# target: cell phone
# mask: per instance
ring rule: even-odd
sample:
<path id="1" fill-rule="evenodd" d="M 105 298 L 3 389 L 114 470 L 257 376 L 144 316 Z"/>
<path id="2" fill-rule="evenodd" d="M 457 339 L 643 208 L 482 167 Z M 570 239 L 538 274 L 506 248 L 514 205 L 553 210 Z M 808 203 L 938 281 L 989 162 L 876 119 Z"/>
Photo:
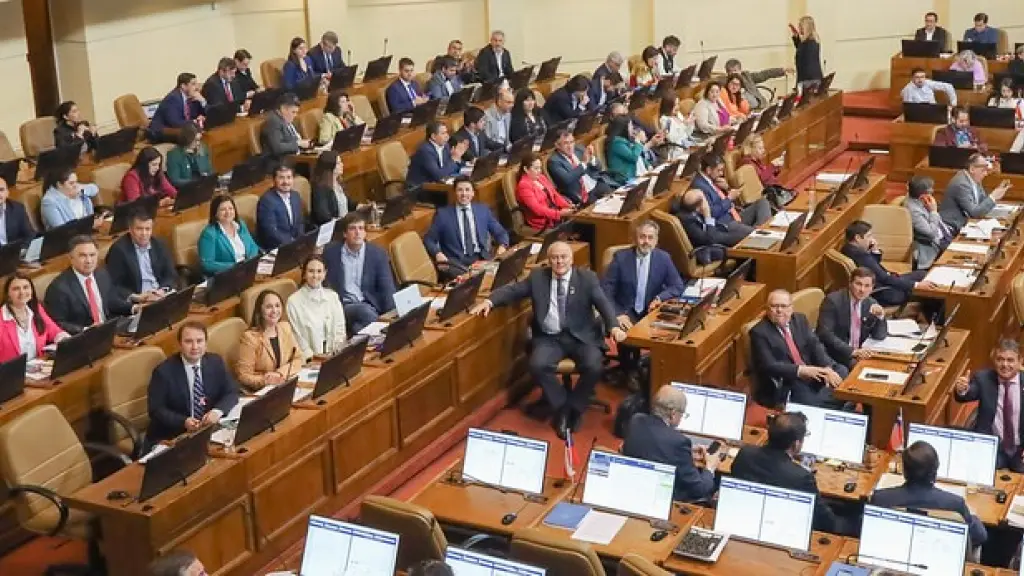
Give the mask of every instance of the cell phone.
<path id="1" fill-rule="evenodd" d="M 721 441 L 715 440 L 708 446 L 707 451 L 708 456 L 713 455 L 721 448 Z"/>
<path id="2" fill-rule="evenodd" d="M 865 372 L 862 376 L 866 379 L 877 380 L 888 380 L 888 376 L 885 374 L 879 373 Z"/>

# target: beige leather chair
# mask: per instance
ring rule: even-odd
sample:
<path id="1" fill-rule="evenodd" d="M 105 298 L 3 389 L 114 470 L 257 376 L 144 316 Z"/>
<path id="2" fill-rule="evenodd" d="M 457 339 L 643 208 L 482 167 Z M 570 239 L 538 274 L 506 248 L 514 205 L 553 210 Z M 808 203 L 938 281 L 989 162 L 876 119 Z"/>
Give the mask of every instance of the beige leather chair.
<path id="1" fill-rule="evenodd" d="M 377 168 L 385 190 L 385 197 L 389 198 L 400 195 L 405 193 L 405 183 L 410 162 L 410 158 L 401 142 L 397 141 L 389 141 L 377 147 Z"/>
<path id="2" fill-rule="evenodd" d="M 98 199 L 93 203 L 103 206 L 113 207 L 120 201 L 121 195 L 121 182 L 125 175 L 131 168 L 131 164 L 122 162 L 103 166 L 95 170 L 93 174 L 94 183 L 99 187 Z"/>
<path id="3" fill-rule="evenodd" d="M 55 148 L 54 131 L 56 124 L 55 118 L 51 116 L 32 119 L 22 123 L 19 129 L 19 135 L 23 154 L 27 157 L 33 157 L 38 156 L 40 152 Z"/>
<path id="4" fill-rule="evenodd" d="M 741 150 L 737 149 L 733 149 L 726 152 L 723 157 L 725 169 L 725 177 L 731 188 L 742 188 L 742 182 L 737 173 L 737 168 L 741 158 Z"/>
<path id="5" fill-rule="evenodd" d="M 132 126 L 136 126 L 143 130 L 149 127 L 150 121 L 145 112 L 138 97 L 132 93 L 119 96 L 113 101 L 114 112 L 120 128 Z"/>
<path id="6" fill-rule="evenodd" d="M 258 156 L 262 155 L 261 131 L 265 120 L 260 119 L 252 122 L 249 125 L 248 137 L 250 153 L 251 156 Z"/>
<path id="7" fill-rule="evenodd" d="M 448 541 L 434 515 L 426 508 L 387 497 L 372 495 L 363 500 L 360 507 L 360 522 L 368 527 L 399 534 L 398 567 L 409 567 L 425 560 L 443 560 Z"/>
<path id="8" fill-rule="evenodd" d="M 594 139 L 592 143 L 596 155 L 602 168 L 607 170 L 606 151 L 606 137 L 603 135 Z"/>
<path id="9" fill-rule="evenodd" d="M 824 255 L 823 261 L 825 269 L 826 285 L 826 290 L 830 290 L 838 289 L 849 286 L 852 273 L 856 266 L 852 260 L 837 250 L 833 249 L 827 249 Z"/>
<path id="10" fill-rule="evenodd" d="M 152 372 L 166 357 L 163 351 L 155 346 L 143 346 L 128 350 L 121 354 L 112 355 L 104 365 L 101 378 L 101 399 L 110 419 L 108 432 L 110 442 L 123 452 L 134 459 L 139 457 L 143 448 L 142 438 L 150 422 L 148 411 L 148 386 Z"/>
<path id="11" fill-rule="evenodd" d="M 1013 52 L 1009 39 L 1008 31 L 1004 28 L 1001 27 L 997 29 L 997 41 L 996 54 L 1008 54 Z M 951 35 L 947 34 L 947 38 Z"/>
<path id="12" fill-rule="evenodd" d="M 627 244 L 623 244 L 621 245 L 615 245 L 607 247 L 601 257 L 601 269 L 606 271 L 615 254 L 619 251 L 625 249 L 631 249 L 633 245 Z"/>
<path id="13" fill-rule="evenodd" d="M 671 256 L 678 269 L 688 278 L 712 276 L 722 265 L 722 261 L 717 261 L 704 265 L 699 265 L 694 254 L 695 250 L 677 217 L 662 210 L 656 209 L 651 212 L 650 217 L 658 223 L 660 228 L 660 247 L 667 251 Z"/>
<path id="14" fill-rule="evenodd" d="M 819 288 L 807 288 L 791 294 L 793 310 L 806 316 L 811 327 L 816 329 L 821 304 L 826 294 Z"/>
<path id="15" fill-rule="evenodd" d="M 311 185 L 308 179 L 303 176 L 295 174 L 293 182 L 293 188 L 299 195 L 302 214 L 305 219 L 309 216 L 311 208 Z"/>
<path id="16" fill-rule="evenodd" d="M 407 231 L 400 235 L 391 242 L 388 248 L 392 266 L 396 277 L 402 287 L 414 284 L 418 284 L 427 289 L 438 286 L 438 277 L 436 268 L 418 233 L 414 231 Z"/>
<path id="17" fill-rule="evenodd" d="M 1020 326 L 1024 327 L 1024 271 L 1016 275 L 1012 281 L 1010 294 L 1019 327 Z"/>
<path id="18" fill-rule="evenodd" d="M 377 109 L 381 117 L 389 116 L 390 112 L 389 107 L 387 101 L 387 88 L 379 92 L 377 99 Z"/>
<path id="19" fill-rule="evenodd" d="M 274 58 L 261 62 L 260 67 L 260 73 L 263 81 L 263 85 L 268 89 L 278 88 L 282 87 L 283 69 L 286 60 L 283 58 Z"/>
<path id="20" fill-rule="evenodd" d="M 0 131 L 0 162 L 4 162 L 13 160 L 19 158 L 14 149 L 10 141 L 4 132 Z M 7 183 L 10 185 L 14 183 Z"/>
<path id="21" fill-rule="evenodd" d="M 52 282 L 62 271 L 54 271 L 41 274 L 33 278 L 32 281 L 37 298 L 41 303 L 44 298 L 47 289 Z"/>
<path id="22" fill-rule="evenodd" d="M 319 134 L 319 123 L 323 115 L 323 110 L 319 108 L 313 108 L 299 114 L 296 119 L 296 129 L 303 138 L 316 142 Z"/>
<path id="23" fill-rule="evenodd" d="M 549 535 L 540 530 L 531 528 L 514 532 L 510 546 L 510 557 L 527 564 L 545 567 L 550 574 L 581 576 L 602 576 L 606 574 L 598 556 L 587 543 Z"/>
<path id="24" fill-rule="evenodd" d="M 238 218 L 246 224 L 247 228 L 251 234 L 255 234 L 255 230 L 256 211 L 259 199 L 259 196 L 252 194 L 243 194 L 234 197 Z"/>
<path id="25" fill-rule="evenodd" d="M 427 90 L 427 84 L 430 80 L 432 75 L 429 71 L 427 72 L 423 72 L 415 74 L 414 80 L 418 86 L 420 91 L 425 94 Z"/>
<path id="26" fill-rule="evenodd" d="M 350 95 L 350 100 L 356 115 L 366 123 L 368 128 L 372 128 L 376 126 L 377 120 L 377 116 L 368 98 L 363 94 Z"/>
<path id="27" fill-rule="evenodd" d="M 884 263 L 895 262 L 911 266 L 913 257 L 913 232 L 912 221 L 908 210 L 900 206 L 880 204 L 866 205 L 860 219 L 872 225 L 872 230 L 883 255 Z"/>
<path id="28" fill-rule="evenodd" d="M 40 209 L 42 191 L 40 187 L 31 187 L 23 192 L 19 200 L 22 202 L 26 209 L 27 215 L 34 229 L 39 232 L 43 231 Z"/>
<path id="29" fill-rule="evenodd" d="M 522 213 L 522 209 L 518 202 L 516 195 L 516 180 L 518 169 L 507 169 L 502 178 L 502 198 L 504 202 L 504 209 L 507 216 L 507 221 L 511 221 L 511 231 L 518 239 L 532 238 L 536 238 L 541 232 L 528 226 L 527 226 Z M 501 220 L 506 221 L 505 217 Z"/>
<path id="30" fill-rule="evenodd" d="M 672 576 L 670 572 L 666 571 L 659 567 L 649 560 L 635 553 L 631 553 L 624 556 L 620 561 L 617 572 L 617 576 Z"/>
<path id="31" fill-rule="evenodd" d="M 741 203 L 745 206 L 750 204 L 762 198 L 764 188 L 753 166 L 746 165 L 736 169 L 736 184 L 740 186 L 741 191 L 740 198 Z M 734 184 L 730 181 L 730 185 Z"/>
<path id="32" fill-rule="evenodd" d="M 241 318 L 247 323 L 251 321 L 255 307 L 256 300 L 261 292 L 269 290 L 277 293 L 281 298 L 283 305 L 286 303 L 291 294 L 298 290 L 294 281 L 288 278 L 277 278 L 251 287 L 241 293 L 239 308 Z M 287 321 L 287 307 L 283 306 L 282 311 L 282 319 Z"/>
<path id="33" fill-rule="evenodd" d="M 171 239 L 171 248 L 175 266 L 179 268 L 186 268 L 190 270 L 199 270 L 199 259 L 197 247 L 200 235 L 207 224 L 207 220 L 195 220 L 179 224 L 173 228 Z"/>
<path id="34" fill-rule="evenodd" d="M 207 352 L 220 355 L 233 372 L 237 362 L 237 352 L 241 336 L 247 329 L 247 321 L 237 317 L 231 317 L 218 322 L 208 328 L 207 343 Z"/>

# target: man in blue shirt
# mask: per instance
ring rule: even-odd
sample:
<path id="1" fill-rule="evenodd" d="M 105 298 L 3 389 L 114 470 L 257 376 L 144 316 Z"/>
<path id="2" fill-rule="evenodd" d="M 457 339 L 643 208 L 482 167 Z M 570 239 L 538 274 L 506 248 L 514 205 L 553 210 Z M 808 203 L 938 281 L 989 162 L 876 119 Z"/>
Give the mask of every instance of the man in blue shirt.
<path id="1" fill-rule="evenodd" d="M 987 26 L 989 18 L 986 13 L 979 13 L 974 16 L 974 26 L 966 30 L 962 39 L 966 42 L 997 44 L 999 34 L 998 29 Z"/>
<path id="2" fill-rule="evenodd" d="M 353 334 L 375 321 L 382 314 L 394 309 L 395 286 L 387 253 L 381 248 L 366 241 L 366 219 L 358 212 L 349 212 L 338 224 L 344 231 L 344 241 L 328 245 L 323 253 L 326 266 L 327 284 L 337 292 L 342 300 L 348 333 Z"/>

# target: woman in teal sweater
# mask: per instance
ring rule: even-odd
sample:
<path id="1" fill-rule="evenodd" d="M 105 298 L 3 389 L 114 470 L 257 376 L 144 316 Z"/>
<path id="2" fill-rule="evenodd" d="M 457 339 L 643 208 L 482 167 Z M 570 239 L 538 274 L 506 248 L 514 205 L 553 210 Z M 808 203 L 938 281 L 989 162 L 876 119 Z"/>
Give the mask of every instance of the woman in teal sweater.
<path id="1" fill-rule="evenodd" d="M 188 123 L 180 131 L 177 146 L 167 153 L 166 174 L 173 185 L 178 188 L 203 176 L 208 176 L 214 174 L 208 150 L 202 142 L 202 134 L 194 124 Z"/>
<path id="2" fill-rule="evenodd" d="M 607 170 L 618 185 L 622 186 L 637 178 L 638 170 L 642 163 L 644 172 L 651 169 L 654 163 L 654 158 L 650 148 L 659 145 L 663 140 L 663 136 L 660 132 L 647 141 L 643 132 L 639 130 L 635 130 L 629 116 L 617 116 L 610 122 L 606 131 L 606 148 Z"/>
<path id="3" fill-rule="evenodd" d="M 200 235 L 197 249 L 203 273 L 209 276 L 228 269 L 243 261 L 256 257 L 259 253 L 259 249 L 249 232 L 244 222 L 238 219 L 236 206 L 232 198 L 226 195 L 219 195 L 212 199 L 209 222 Z"/>

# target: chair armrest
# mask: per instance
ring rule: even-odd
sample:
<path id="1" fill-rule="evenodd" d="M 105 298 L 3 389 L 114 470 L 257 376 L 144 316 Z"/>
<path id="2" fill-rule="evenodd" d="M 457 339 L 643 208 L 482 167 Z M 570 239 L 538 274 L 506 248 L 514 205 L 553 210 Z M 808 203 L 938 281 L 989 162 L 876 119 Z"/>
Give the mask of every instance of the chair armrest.
<path id="1" fill-rule="evenodd" d="M 60 495 L 51 489 L 35 485 L 14 485 L 9 488 L 9 492 L 12 497 L 24 493 L 30 493 L 47 499 L 58 509 L 60 516 L 56 527 L 50 531 L 49 536 L 53 536 L 61 532 L 66 525 L 69 515 L 69 510 L 67 506 L 63 501 Z"/>
<path id="2" fill-rule="evenodd" d="M 723 244 L 710 244 L 706 245 L 695 247 L 693 251 L 689 253 L 688 258 L 696 261 L 697 256 L 703 251 L 714 249 L 721 249 L 726 256 L 720 261 L 724 261 L 727 257 L 729 247 Z"/>
<path id="3" fill-rule="evenodd" d="M 112 459 L 121 464 L 122 468 L 132 463 L 132 460 L 114 447 L 109 445 L 90 442 L 84 442 L 82 445 L 86 452 L 92 453 L 104 457 Z"/>
<path id="4" fill-rule="evenodd" d="M 143 436 L 125 416 L 105 408 L 104 414 L 123 429 L 128 435 L 132 442 L 131 458 L 135 459 L 141 456 L 141 451 L 143 447 Z"/>

